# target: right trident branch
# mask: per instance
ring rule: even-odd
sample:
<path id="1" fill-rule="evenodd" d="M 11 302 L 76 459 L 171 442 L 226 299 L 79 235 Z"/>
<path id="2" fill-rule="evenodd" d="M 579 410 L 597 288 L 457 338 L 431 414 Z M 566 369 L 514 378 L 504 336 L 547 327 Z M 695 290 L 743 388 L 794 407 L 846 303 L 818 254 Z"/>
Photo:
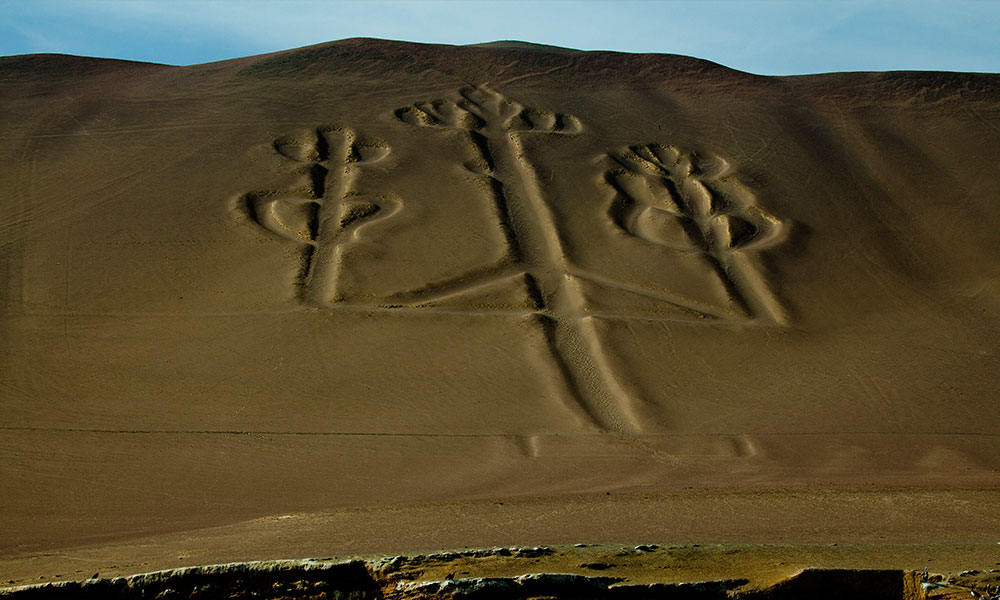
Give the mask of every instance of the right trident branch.
<path id="1" fill-rule="evenodd" d="M 787 233 L 785 224 L 758 205 L 752 193 L 732 176 L 728 163 L 721 158 L 682 153 L 674 147 L 660 144 L 634 145 L 610 156 L 620 167 L 608 172 L 608 180 L 620 194 L 611 207 L 611 217 L 620 228 L 648 242 L 682 252 L 699 251 L 713 264 L 722 282 L 738 305 L 753 319 L 779 324 L 788 323 L 787 313 L 769 286 L 750 254 L 779 243 Z"/>

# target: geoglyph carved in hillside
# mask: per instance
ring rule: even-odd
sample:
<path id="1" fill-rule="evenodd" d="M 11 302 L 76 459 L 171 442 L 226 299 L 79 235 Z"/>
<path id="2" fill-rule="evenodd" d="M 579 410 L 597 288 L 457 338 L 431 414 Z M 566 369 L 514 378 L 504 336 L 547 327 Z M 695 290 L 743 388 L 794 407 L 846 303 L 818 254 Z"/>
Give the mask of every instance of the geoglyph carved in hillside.
<path id="1" fill-rule="evenodd" d="M 643 315 L 593 311 L 585 290 L 595 287 L 642 295 L 648 301 L 660 303 L 694 319 L 752 321 L 782 325 L 787 317 L 750 254 L 779 242 L 784 230 L 781 222 L 758 206 L 753 195 L 734 178 L 725 160 L 683 153 L 667 145 L 647 144 L 609 153 L 614 165 L 604 179 L 616 192 L 607 215 L 618 228 L 650 245 L 650 251 L 700 255 L 712 266 L 703 272 L 716 274 L 740 314 L 727 310 L 712 312 L 658 292 L 615 280 L 613 274 L 591 273 L 570 263 L 563 232 L 521 140 L 528 135 L 578 136 L 585 129 L 578 117 L 525 107 L 485 85 L 462 89 L 455 97 L 415 103 L 394 112 L 400 122 L 421 128 L 464 132 L 476 156 L 464 166 L 480 180 L 504 235 L 506 257 L 504 261 L 364 304 L 367 310 L 439 310 L 444 302 L 452 314 L 464 299 L 491 295 L 502 289 L 517 288 L 527 298 L 521 310 L 471 306 L 465 313 L 519 315 L 532 319 L 545 342 L 549 362 L 566 405 L 583 423 L 602 431 L 637 431 L 642 425 L 643 401 L 617 371 L 595 320 L 643 319 Z M 402 202 L 395 196 L 360 197 L 351 189 L 357 170 L 386 156 L 389 146 L 375 140 L 358 140 L 350 129 L 320 128 L 304 138 L 280 138 L 273 146 L 279 154 L 307 166 L 312 184 L 305 190 L 249 193 L 246 197 L 253 218 L 267 230 L 305 245 L 301 280 L 303 300 L 314 307 L 357 308 L 337 287 L 344 246 L 355 242 L 358 228 L 397 212 Z"/>
<path id="2" fill-rule="evenodd" d="M 733 177 L 728 163 L 721 158 L 686 154 L 671 146 L 659 144 L 635 145 L 610 155 L 618 167 L 611 170 L 605 179 L 619 192 L 608 213 L 618 227 L 645 241 L 673 251 L 701 253 L 711 264 L 735 303 L 745 311 L 748 318 L 778 324 L 788 322 L 785 311 L 754 263 L 750 254 L 781 242 L 786 232 L 784 224 L 757 204 L 754 195 Z"/>
<path id="3" fill-rule="evenodd" d="M 354 191 L 353 184 L 360 167 L 383 159 L 390 152 L 389 145 L 379 140 L 358 138 L 353 130 L 325 125 L 300 136 L 287 136 L 277 139 L 273 145 L 276 152 L 287 159 L 301 165 L 308 175 L 308 183 L 302 187 L 277 191 L 256 191 L 245 196 L 251 216 L 257 223 L 275 234 L 304 245 L 299 280 L 302 301 L 314 306 L 327 306 L 341 298 L 338 282 L 343 248 L 357 241 L 358 230 L 368 224 L 391 215 L 399 209 L 401 200 L 391 195 L 363 196 Z"/>

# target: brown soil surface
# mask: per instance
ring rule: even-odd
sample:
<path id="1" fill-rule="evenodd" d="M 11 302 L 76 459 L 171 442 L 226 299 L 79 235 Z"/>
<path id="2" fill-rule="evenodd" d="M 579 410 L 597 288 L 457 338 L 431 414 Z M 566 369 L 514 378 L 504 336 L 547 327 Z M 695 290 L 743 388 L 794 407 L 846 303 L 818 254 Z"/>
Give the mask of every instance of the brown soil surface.
<path id="1" fill-rule="evenodd" d="M 449 47 L 370 40 L 345 41 L 187 68 L 43 54 L 0 58 L 0 501 L 0 578 L 6 582 L 116 567 L 132 572 L 233 560 L 405 552 L 494 545 L 560 543 L 863 543 L 877 564 L 878 544 L 994 543 L 1000 539 L 1000 355 L 1000 75 L 953 73 L 868 73 L 763 78 L 687 57 L 586 52 L 513 44 Z"/>

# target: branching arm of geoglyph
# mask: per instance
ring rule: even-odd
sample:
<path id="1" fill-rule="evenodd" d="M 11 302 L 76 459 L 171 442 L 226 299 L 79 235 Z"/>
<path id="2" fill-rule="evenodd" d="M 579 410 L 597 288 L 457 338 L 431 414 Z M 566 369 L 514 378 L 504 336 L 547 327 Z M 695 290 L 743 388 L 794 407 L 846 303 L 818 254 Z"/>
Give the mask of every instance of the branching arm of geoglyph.
<path id="1" fill-rule="evenodd" d="M 787 323 L 787 314 L 762 275 L 760 266 L 753 261 L 749 254 L 778 244 L 787 233 L 785 224 L 758 205 L 755 196 L 735 178 L 728 163 L 720 157 L 683 153 L 674 147 L 660 144 L 635 145 L 610 155 L 618 166 L 607 174 L 607 181 L 619 192 L 609 212 L 616 225 L 636 237 L 678 252 L 696 252 L 704 255 L 713 265 L 735 301 L 745 309 L 751 318 L 780 324 Z"/>

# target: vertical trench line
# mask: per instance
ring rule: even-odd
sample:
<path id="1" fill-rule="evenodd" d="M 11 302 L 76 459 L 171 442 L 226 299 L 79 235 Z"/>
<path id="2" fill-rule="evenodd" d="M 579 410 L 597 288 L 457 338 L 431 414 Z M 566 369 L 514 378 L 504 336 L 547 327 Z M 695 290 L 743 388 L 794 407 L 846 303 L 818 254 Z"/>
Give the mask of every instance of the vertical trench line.
<path id="1" fill-rule="evenodd" d="M 342 203 L 349 190 L 354 173 L 348 162 L 353 137 L 349 131 L 336 132 L 343 142 L 328 145 L 328 163 L 329 167 L 324 186 L 324 193 L 317 216 L 317 234 L 315 250 L 311 259 L 305 295 L 308 303 L 314 306 L 325 306 L 340 299 L 337 287 L 340 266 L 339 237 L 341 230 L 339 221 Z"/>
<path id="2" fill-rule="evenodd" d="M 714 191 L 698 178 L 689 178 L 683 183 L 687 198 L 683 198 L 689 210 L 696 214 L 698 225 L 707 247 L 705 249 L 718 266 L 718 271 L 726 288 L 735 296 L 734 300 L 748 315 L 751 320 L 766 321 L 780 325 L 787 324 L 788 318 L 781 304 L 767 285 L 765 280 L 748 256 L 737 249 L 722 245 L 712 230 L 711 202 Z M 700 210 L 691 199 L 694 194 L 701 196 L 705 211 Z"/>
<path id="3" fill-rule="evenodd" d="M 566 250 L 551 207 L 545 201 L 535 171 L 525 155 L 516 133 L 494 125 L 487 133 L 489 148 L 494 161 L 498 178 L 503 184 L 511 224 L 521 249 L 523 262 L 535 280 L 545 304 L 543 311 L 548 320 L 544 326 L 547 343 L 567 389 L 574 397 L 579 409 L 593 425 L 604 431 L 620 433 L 632 432 L 638 429 L 632 419 L 627 419 L 633 401 L 621 393 L 605 363 L 594 356 L 601 347 L 601 341 L 594 327 L 581 327 L 579 321 L 585 300 L 576 283 L 570 279 Z"/>
<path id="4" fill-rule="evenodd" d="M 483 185 L 488 188 L 491 198 L 494 212 L 500 223 L 511 260 L 519 262 L 522 258 L 520 244 L 513 226 L 510 212 L 504 192 L 503 184 L 496 176 L 495 160 L 490 149 L 487 138 L 478 132 L 470 130 L 469 135 L 470 144 L 478 153 L 485 166 L 484 172 L 477 176 L 482 178 Z"/>
<path id="5" fill-rule="evenodd" d="M 565 345 L 565 341 L 560 339 L 560 333 L 565 333 L 557 331 L 558 321 L 544 314 L 536 312 L 532 316 L 532 320 L 541 331 L 545 345 L 545 353 L 544 360 L 548 361 L 551 368 L 558 373 L 557 381 L 557 395 L 561 398 L 563 407 L 573 415 L 578 425 L 600 432 L 607 431 L 615 428 L 602 418 L 601 414 L 594 412 L 589 405 L 580 401 L 581 396 L 585 394 L 587 390 L 581 388 L 574 370 L 571 365 L 573 357 L 567 356 L 567 352 L 560 351 L 560 345 Z"/>
<path id="6" fill-rule="evenodd" d="M 616 376 L 613 368 L 612 359 L 601 340 L 597 327 L 597 317 L 588 315 L 579 319 L 578 326 L 582 338 L 588 345 L 589 353 L 611 395 L 620 399 L 619 404 L 622 419 L 630 431 L 639 432 L 643 429 L 643 421 L 639 404 L 638 394 L 627 389 L 627 385 Z M 623 428 L 619 427 L 620 433 Z"/>
<path id="7" fill-rule="evenodd" d="M 546 269 L 554 283 L 554 290 L 543 289 L 543 293 L 556 295 L 547 297 L 547 306 L 555 310 L 577 311 L 583 299 L 576 293 L 566 295 L 554 293 L 564 286 L 561 281 L 569 270 L 566 250 L 551 207 L 544 199 L 535 171 L 527 157 L 517 133 L 504 131 L 500 134 L 490 136 L 491 141 L 500 138 L 503 142 L 501 150 L 502 158 L 498 159 L 493 151 L 498 170 L 509 172 L 509 180 L 516 183 L 517 200 L 512 203 L 520 206 L 528 223 L 523 223 L 518 229 L 528 226 L 539 240 L 531 240 L 538 245 L 524 253 L 534 259 L 533 268 Z M 562 306 L 551 306 L 552 301 Z"/>
<path id="8" fill-rule="evenodd" d="M 727 254 L 733 266 L 732 277 L 736 286 L 740 288 L 751 311 L 757 320 L 783 326 L 789 325 L 792 319 L 770 283 L 762 262 L 752 256 L 753 251 L 738 247 L 734 247 L 730 244 Z M 731 203 L 739 207 L 743 215 L 751 218 L 751 222 L 758 230 L 758 236 L 762 233 L 761 228 L 772 228 L 764 239 L 766 247 L 767 237 L 780 235 L 781 223 L 775 218 L 767 218 L 763 210 L 755 204 L 756 196 L 741 183 L 736 182 L 731 186 L 717 184 L 709 190 L 722 196 L 732 196 Z M 752 218 L 758 210 L 761 214 L 756 219 Z"/>
<path id="9" fill-rule="evenodd" d="M 727 293 L 738 308 L 751 320 L 755 317 L 754 309 L 748 302 L 745 289 L 741 288 L 737 279 L 733 277 L 734 268 L 730 260 L 730 254 L 726 249 L 720 248 L 718 239 L 712 229 L 712 193 L 701 181 L 689 175 L 683 174 L 677 177 L 681 180 L 676 184 L 684 205 L 683 209 L 694 221 L 701 237 L 702 249 L 707 256 Z"/>
<path id="10" fill-rule="evenodd" d="M 582 412 L 589 416 L 592 423 L 604 432 L 624 434 L 638 432 L 640 428 L 627 416 L 634 413 L 630 410 L 631 400 L 617 394 L 621 389 L 614 381 L 613 374 L 605 370 L 608 363 L 598 358 L 603 358 L 601 341 L 592 327 L 582 327 L 580 316 L 556 316 L 551 318 L 550 330 L 547 334 L 551 354 L 560 366 L 560 372 L 568 388 L 574 391 L 575 399 Z"/>
<path id="11" fill-rule="evenodd" d="M 735 249 L 730 252 L 729 263 L 731 270 L 729 276 L 735 287 L 739 289 L 753 317 L 760 320 L 766 320 L 778 325 L 789 325 L 789 317 L 782 304 L 768 285 L 766 280 L 749 256 L 739 250 Z"/>
<path id="12" fill-rule="evenodd" d="M 0 262 L 0 311 L 9 315 L 26 313 L 25 294 L 25 238 L 33 212 L 33 206 L 37 204 L 36 197 L 37 165 L 36 142 L 28 137 L 23 146 L 23 150 L 18 158 L 16 175 L 14 209 L 14 218 L 0 229 L 0 247 L 5 253 Z M 6 340 L 13 339 L 1 328 L 0 335 Z M 0 353 L 4 344 L 0 341 Z"/>

